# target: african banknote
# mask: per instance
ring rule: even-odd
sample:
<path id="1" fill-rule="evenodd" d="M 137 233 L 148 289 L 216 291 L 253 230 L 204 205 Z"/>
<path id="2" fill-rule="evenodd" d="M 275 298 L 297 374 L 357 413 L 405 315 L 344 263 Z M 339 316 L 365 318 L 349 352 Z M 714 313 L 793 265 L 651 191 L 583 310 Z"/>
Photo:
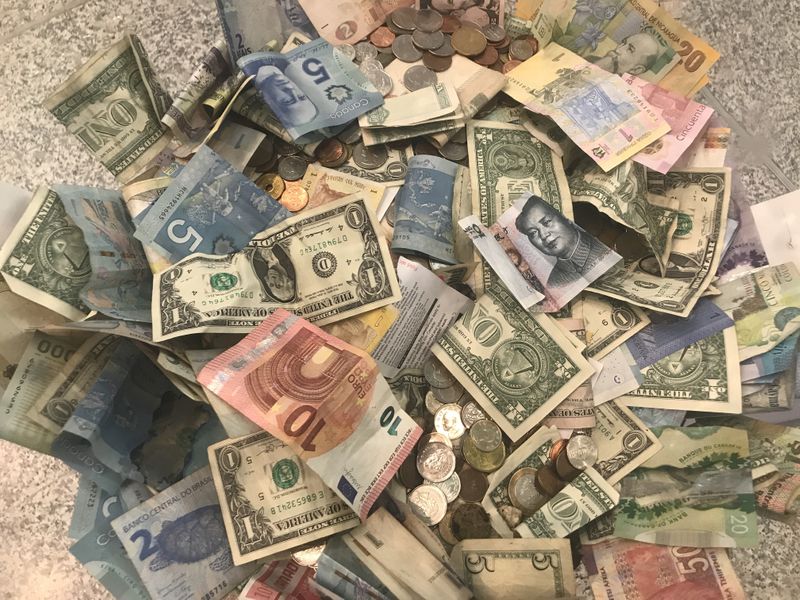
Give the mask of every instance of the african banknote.
<path id="1" fill-rule="evenodd" d="M 710 600 L 746 600 L 747 597 L 725 549 L 653 545 L 621 539 L 610 539 L 583 545 L 583 561 L 587 569 L 592 592 L 597 600 L 614 600 L 620 598 L 702 598 Z"/>
<path id="2" fill-rule="evenodd" d="M 739 360 L 743 361 L 768 351 L 792 334 L 800 330 L 800 276 L 796 263 L 790 262 L 784 264 L 768 266 L 748 273 L 742 276 L 719 285 L 720 295 L 712 299 L 715 304 L 730 315 L 735 322 L 736 334 L 739 350 Z"/>
<path id="3" fill-rule="evenodd" d="M 377 214 L 378 208 L 387 188 L 385 184 L 349 173 L 323 167 L 315 163 L 308 166 L 301 184 L 308 194 L 309 201 L 304 210 L 309 210 L 352 194 L 359 194 L 366 202 L 370 210 Z"/>
<path id="4" fill-rule="evenodd" d="M 0 438 L 46 454 L 51 454 L 50 446 L 57 435 L 29 418 L 28 413 L 48 385 L 64 367 L 80 344 L 80 338 L 48 335 L 38 331 L 33 334 L 19 359 L 18 365 L 8 376 L 7 386 L 0 401 L 0 410 L 3 417 L 0 421 Z"/>
<path id="5" fill-rule="evenodd" d="M 584 322 L 586 348 L 584 355 L 598 360 L 605 356 L 615 348 L 644 328 L 650 323 L 650 318 L 640 309 L 625 302 L 615 299 L 585 292 L 579 296 L 573 306 L 573 313 Z"/>
<path id="6" fill-rule="evenodd" d="M 547 315 L 528 315 L 510 294 L 499 286 L 484 294 L 433 346 L 432 352 L 511 439 L 515 442 L 537 424 L 595 371 Z"/>
<path id="7" fill-rule="evenodd" d="M 440 262 L 455 264 L 453 246 L 452 219 L 452 208 L 454 181 L 458 165 L 442 158 L 428 155 L 417 155 L 410 159 L 404 184 L 395 201 L 397 209 L 391 248 L 396 253 L 421 255 Z"/>
<path id="8" fill-rule="evenodd" d="M 618 78 L 555 43 L 551 43 L 508 74 L 504 91 L 531 111 L 549 116 L 589 156 L 606 171 L 628 159 L 669 131 L 669 125 L 633 90 Z"/>
<path id="9" fill-rule="evenodd" d="M 673 171 L 665 176 L 651 171 L 648 175 L 648 189 L 668 198 L 676 198 L 679 202 L 678 226 L 673 236 L 671 252 L 666 267 L 666 277 L 662 277 L 656 257 L 646 257 L 627 267 L 611 271 L 602 276 L 589 287 L 591 291 L 653 310 L 685 317 L 691 312 L 701 295 L 709 286 L 719 264 L 727 220 L 730 189 L 730 169 L 712 169 Z"/>
<path id="10" fill-rule="evenodd" d="M 620 401 L 629 406 L 726 413 L 742 413 L 742 394 L 734 328 L 728 328 L 692 343 L 642 369 L 643 381 L 640 387 L 621 397 Z"/>
<path id="11" fill-rule="evenodd" d="M 371 357 L 362 351 L 331 336 L 304 320 L 279 309 L 239 343 L 206 365 L 197 379 L 237 410 L 285 443 L 363 518 L 414 446 L 422 431 L 400 407 Z"/>
<path id="12" fill-rule="evenodd" d="M 221 596 L 249 576 L 254 568 L 249 566 L 234 566 L 227 540 L 220 508 L 209 467 L 200 470 L 114 519 L 111 524 L 153 600 L 173 600 Z"/>
<path id="13" fill-rule="evenodd" d="M 235 564 L 243 564 L 350 529 L 359 523 L 357 515 L 285 444 L 264 430 L 241 438 L 225 440 L 208 448 L 211 471 L 219 499 L 228 539 Z"/>
<path id="14" fill-rule="evenodd" d="M 60 198 L 67 214 L 82 231 L 84 240 L 87 245 L 91 276 L 79 295 L 85 305 L 112 318 L 142 322 L 151 321 L 152 275 L 141 243 L 134 238 L 134 229 L 121 196 L 115 191 L 79 186 L 57 185 L 52 189 Z"/>
<path id="15" fill-rule="evenodd" d="M 42 186 L 37 189 L 28 207 L 0 249 L 0 269 L 10 289 L 15 293 L 73 320 L 80 320 L 86 317 L 89 309 L 80 298 L 81 289 L 90 281 L 92 273 L 88 248 L 81 230 L 70 217 L 58 195 L 52 190 Z"/>
<path id="16" fill-rule="evenodd" d="M 665 427 L 652 429 L 664 448 L 622 480 L 621 500 L 615 515 L 614 536 L 655 544 L 694 547 L 751 547 L 758 543 L 752 479 L 749 460 L 748 436 L 746 431 L 725 427 L 710 426 L 706 427 Z"/>
<path id="17" fill-rule="evenodd" d="M 337 45 L 356 42 L 366 37 L 379 26 L 383 24 L 389 14 L 401 6 L 413 6 L 413 0 L 359 0 L 355 2 L 348 2 L 338 1 L 334 4 L 320 0 L 296 0 L 306 13 L 320 35 L 332 44 Z"/>
<path id="18" fill-rule="evenodd" d="M 173 101 L 156 78 L 140 40 L 136 35 L 126 34 L 111 46 L 97 53 L 44 101 L 43 105 L 121 182 L 129 181 L 146 167 L 169 143 L 168 129 L 161 123 L 161 119 Z"/>
<path id="19" fill-rule="evenodd" d="M 596 425 L 592 431 L 591 436 L 598 449 L 598 457 L 594 467 L 609 484 L 615 484 L 632 471 L 655 454 L 662 448 L 662 444 L 646 425 L 625 406 L 612 399 L 595 408 Z"/>
<path id="20" fill-rule="evenodd" d="M 343 125 L 364 113 L 383 104 L 383 97 L 350 60 L 340 54 L 324 39 L 319 39 L 295 49 L 284 55 L 270 52 L 258 52 L 241 57 L 237 63 L 245 74 L 254 77 L 254 84 L 263 98 L 295 141 L 312 132 L 315 138 L 325 134 L 325 129 Z"/>
<path id="21" fill-rule="evenodd" d="M 228 256 L 192 255 L 154 277 L 154 296 L 160 300 L 153 303 L 154 339 L 158 341 L 198 332 L 247 333 L 277 307 L 286 307 L 319 324 L 326 324 L 393 303 L 399 299 L 399 287 L 386 244 L 374 216 L 360 197 L 350 196 L 290 218 L 258 235 L 243 251 Z"/>
<path id="22" fill-rule="evenodd" d="M 472 590 L 476 600 L 527 600 L 532 597 L 541 598 L 572 598 L 575 593 L 574 571 L 572 567 L 572 555 L 569 541 L 560 539 L 541 539 L 535 540 L 518 538 L 501 540 L 489 539 L 464 540 L 453 548 L 450 561 L 461 578 Z"/>

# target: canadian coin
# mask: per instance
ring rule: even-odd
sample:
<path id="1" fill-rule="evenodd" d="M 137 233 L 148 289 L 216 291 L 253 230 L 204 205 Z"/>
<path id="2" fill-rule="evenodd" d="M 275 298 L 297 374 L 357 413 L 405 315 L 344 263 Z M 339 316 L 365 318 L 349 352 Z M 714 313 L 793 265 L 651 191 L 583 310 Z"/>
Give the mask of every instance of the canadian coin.
<path id="1" fill-rule="evenodd" d="M 487 416 L 478 403 L 473 400 L 469 400 L 461 409 L 461 416 L 464 424 L 468 429 L 476 422 L 483 419 L 487 419 Z"/>
<path id="2" fill-rule="evenodd" d="M 380 26 L 368 37 L 371 43 L 378 48 L 390 48 L 396 36 L 394 33 L 385 26 Z"/>
<path id="3" fill-rule="evenodd" d="M 497 49 L 490 45 L 487 45 L 483 52 L 477 56 L 472 59 L 478 64 L 484 66 L 490 66 L 495 64 L 499 59 L 499 54 Z"/>
<path id="4" fill-rule="evenodd" d="M 408 69 L 403 76 L 403 83 L 408 90 L 413 92 L 422 88 L 434 85 L 437 81 L 437 77 L 435 73 L 423 65 L 415 65 Z"/>
<path id="5" fill-rule="evenodd" d="M 460 497 L 467 502 L 481 502 L 486 494 L 489 484 L 487 475 L 468 466 L 459 471 L 459 477 L 461 485 Z"/>
<path id="6" fill-rule="evenodd" d="M 509 57 L 520 61 L 524 61 L 532 57 L 534 53 L 531 45 L 527 40 L 521 39 L 523 40 L 516 40 L 512 42 L 509 47 Z"/>
<path id="7" fill-rule="evenodd" d="M 525 515 L 531 515 L 545 503 L 547 499 L 539 493 L 535 486 L 536 470 L 530 467 L 523 467 L 514 472 L 509 480 L 507 488 L 508 493 L 511 503 Z"/>
<path id="8" fill-rule="evenodd" d="M 445 158 L 451 161 L 457 162 L 466 158 L 468 151 L 466 143 L 459 143 L 451 141 L 442 146 L 440 149 L 440 154 Z"/>
<path id="9" fill-rule="evenodd" d="M 443 72 L 450 68 L 452 64 L 452 56 L 437 56 L 429 51 L 423 55 L 423 64 L 433 72 Z"/>
<path id="10" fill-rule="evenodd" d="M 437 388 L 444 388 L 452 386 L 456 381 L 454 377 L 445 369 L 441 362 L 433 357 L 431 357 L 425 364 L 423 370 L 425 378 L 432 387 Z"/>
<path id="11" fill-rule="evenodd" d="M 388 150 L 385 145 L 366 146 L 360 142 L 353 147 L 353 159 L 357 166 L 367 170 L 376 170 L 383 166 L 388 159 L 389 155 Z"/>
<path id="12" fill-rule="evenodd" d="M 461 449 L 463 453 L 465 461 L 473 468 L 484 473 L 490 473 L 495 471 L 502 466 L 506 456 L 506 452 L 505 445 L 501 443 L 496 449 L 491 452 L 482 452 L 476 448 L 469 435 L 462 437 Z"/>
<path id="13" fill-rule="evenodd" d="M 399 27 L 408 30 L 414 30 L 416 26 L 415 22 L 417 13 L 416 9 L 409 7 L 402 7 L 395 10 L 390 14 L 392 22 Z"/>
<path id="14" fill-rule="evenodd" d="M 520 60 L 510 59 L 503 65 L 502 69 L 502 73 L 506 74 L 508 73 L 521 64 L 522 64 Z"/>
<path id="15" fill-rule="evenodd" d="M 309 197 L 307 192 L 299 182 L 292 182 L 286 185 L 286 188 L 280 198 L 279 201 L 286 209 L 292 212 L 297 212 L 305 208 L 309 201 Z"/>
<path id="16" fill-rule="evenodd" d="M 419 473 L 416 464 L 416 453 L 412 452 L 403 463 L 402 463 L 397 472 L 397 478 L 406 489 L 412 489 L 422 484 L 424 480 Z"/>
<path id="17" fill-rule="evenodd" d="M 415 47 L 411 35 L 405 34 L 403 35 L 398 35 L 392 44 L 392 50 L 394 54 L 399 60 L 409 63 L 416 62 L 422 58 L 422 52 Z"/>
<path id="18" fill-rule="evenodd" d="M 433 482 L 443 481 L 451 476 L 455 469 L 455 456 L 452 449 L 442 443 L 437 442 L 433 442 L 419 448 L 417 456 L 417 468 L 424 479 Z"/>
<path id="19" fill-rule="evenodd" d="M 342 44 L 334 47 L 334 50 L 339 52 L 343 55 L 349 60 L 354 61 L 356 57 L 356 50 L 354 46 L 350 44 Z"/>
<path id="20" fill-rule="evenodd" d="M 269 195 L 276 200 L 280 198 L 284 191 L 286 186 L 282 178 L 276 173 L 265 173 L 258 178 L 255 182 L 255 184 Z"/>
<path id="21" fill-rule="evenodd" d="M 492 452 L 500 445 L 502 445 L 502 433 L 499 426 L 488 418 L 475 422 L 470 428 L 469 433 L 470 440 L 479 451 L 484 452 Z"/>
<path id="22" fill-rule="evenodd" d="M 436 31 L 431 33 L 417 30 L 412 34 L 412 41 L 416 47 L 422 50 L 432 50 L 438 48 L 444 43 L 445 35 L 440 31 Z"/>
<path id="23" fill-rule="evenodd" d="M 425 406 L 428 411 L 431 415 L 435 415 L 439 408 L 440 408 L 445 404 L 440 401 L 436 397 L 431 390 L 426 392 L 425 399 Z"/>
<path id="24" fill-rule="evenodd" d="M 482 32 L 486 38 L 488 42 L 493 43 L 498 43 L 503 41 L 506 36 L 506 32 L 503 28 L 498 25 L 494 24 L 490 24 L 482 28 Z"/>
<path id="25" fill-rule="evenodd" d="M 439 488 L 444 492 L 447 502 L 450 503 L 456 500 L 459 496 L 461 489 L 461 482 L 458 474 L 454 472 L 449 478 L 441 482 L 430 482 L 434 485 Z"/>
<path id="26" fill-rule="evenodd" d="M 371 43 L 364 41 L 366 42 L 360 42 L 355 45 L 355 57 L 356 61 L 361 62 L 367 58 L 375 58 L 377 55 L 377 50 Z"/>
<path id="27" fill-rule="evenodd" d="M 419 439 L 417 443 L 417 448 L 422 448 L 431 443 L 440 443 L 444 444 L 450 448 L 453 448 L 453 443 L 448 436 L 439 432 L 433 431 L 432 432 L 423 434 Z"/>
<path id="28" fill-rule="evenodd" d="M 331 138 L 323 141 L 318 145 L 314 151 L 314 155 L 323 167 L 332 168 L 339 166 L 345 162 L 346 150 L 345 144 L 337 138 Z"/>
<path id="29" fill-rule="evenodd" d="M 434 417 L 434 426 L 437 432 L 444 434 L 451 440 L 457 439 L 464 435 L 466 429 L 461 419 L 461 407 L 457 404 L 454 403 L 450 404 L 445 404 L 438 409 Z"/>
<path id="30" fill-rule="evenodd" d="M 453 516 L 452 525 L 453 532 L 456 537 L 461 540 L 468 539 L 477 539 L 488 538 L 492 536 L 493 532 L 490 522 L 489 515 L 481 505 L 477 503 L 464 503 L 455 509 Z"/>
<path id="31" fill-rule="evenodd" d="M 456 17 L 452 15 L 443 15 L 443 23 L 441 29 L 444 33 L 453 33 L 458 30 L 461 26 L 461 21 Z"/>
<path id="32" fill-rule="evenodd" d="M 456 53 L 452 46 L 451 40 L 451 36 L 446 35 L 443 42 L 441 46 L 435 49 L 427 51 L 431 54 L 438 57 L 451 57 Z"/>
<path id="33" fill-rule="evenodd" d="M 298 156 L 292 155 L 280 159 L 278 166 L 278 174 L 286 181 L 296 181 L 302 179 L 308 167 L 306 160 Z"/>
<path id="34" fill-rule="evenodd" d="M 452 34 L 451 43 L 456 52 L 467 57 L 472 57 L 480 55 L 487 46 L 486 38 L 480 30 L 470 27 L 463 27 Z"/>
<path id="35" fill-rule="evenodd" d="M 444 517 L 447 511 L 447 501 L 444 492 L 439 488 L 430 484 L 422 484 L 411 491 L 408 496 L 408 504 L 414 514 L 418 517 L 428 526 L 432 526 L 438 524 Z"/>
<path id="36" fill-rule="evenodd" d="M 429 32 L 435 32 L 442 28 L 443 22 L 443 18 L 441 14 L 434 10 L 430 9 L 423 9 L 418 11 L 414 22 L 418 31 Z"/>
<path id="37" fill-rule="evenodd" d="M 456 545 L 459 541 L 455 536 L 452 529 L 452 521 L 454 509 L 450 509 L 446 513 L 442 520 L 438 526 L 438 531 L 440 536 L 447 544 Z"/>

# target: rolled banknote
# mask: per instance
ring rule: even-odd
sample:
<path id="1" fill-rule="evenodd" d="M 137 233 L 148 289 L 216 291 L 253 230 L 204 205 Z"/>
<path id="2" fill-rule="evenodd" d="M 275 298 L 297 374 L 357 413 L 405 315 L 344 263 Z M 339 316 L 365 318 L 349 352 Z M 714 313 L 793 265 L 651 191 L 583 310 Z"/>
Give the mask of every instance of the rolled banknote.
<path id="1" fill-rule="evenodd" d="M 246 75 L 255 77 L 254 83 L 264 100 L 296 141 L 306 134 L 322 129 L 343 125 L 383 103 L 383 97 L 350 60 L 343 55 L 335 52 L 333 47 L 322 38 L 294 49 L 285 55 L 267 52 L 257 52 L 240 58 L 237 63 Z"/>
<path id="2" fill-rule="evenodd" d="M 319 596 L 314 591 L 312 584 L 315 577 L 316 569 L 309 566 L 302 566 L 293 560 L 282 559 L 269 562 L 250 578 L 238 597 L 239 600 L 318 600 Z"/>
<path id="3" fill-rule="evenodd" d="M 125 34 L 120 40 L 96 54 L 44 101 L 43 105 L 121 182 L 129 181 L 146 167 L 169 143 L 168 129 L 160 122 L 172 101 L 156 77 L 139 38 L 132 34 Z"/>
<path id="4" fill-rule="evenodd" d="M 299 458 L 287 445 L 267 432 L 261 431 L 241 438 L 225 440 L 208 448 L 211 470 L 219 498 L 227 535 L 235 564 L 243 564 L 286 550 L 291 549 L 357 526 L 360 522 L 354 512 L 311 470 Z"/>
<path id="5" fill-rule="evenodd" d="M 387 247 L 374 216 L 360 197 L 351 196 L 290 218 L 258 235 L 243 251 L 228 256 L 198 255 L 190 256 L 155 276 L 153 310 L 154 338 L 159 341 L 198 332 L 247 333 L 278 307 L 288 308 L 319 324 L 326 324 L 393 303 L 399 299 L 399 286 Z"/>
<path id="6" fill-rule="evenodd" d="M 401 408 L 369 355 L 329 335 L 305 321 L 279 308 L 241 342 L 209 363 L 200 373 L 198 380 L 250 419 L 286 443 L 364 520 L 378 496 L 413 448 L 421 430 Z"/>

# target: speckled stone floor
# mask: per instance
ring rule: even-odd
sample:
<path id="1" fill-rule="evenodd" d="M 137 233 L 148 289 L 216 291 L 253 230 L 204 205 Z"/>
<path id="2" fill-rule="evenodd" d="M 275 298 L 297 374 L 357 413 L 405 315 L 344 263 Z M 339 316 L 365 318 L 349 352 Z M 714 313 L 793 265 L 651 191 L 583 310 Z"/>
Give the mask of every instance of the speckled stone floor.
<path id="1" fill-rule="evenodd" d="M 154 0 L 128 3 L 106 0 L 46 2 L 42 0 L 0 0 L 0 180 L 31 190 L 41 183 L 63 183 L 114 186 L 111 176 L 40 106 L 42 100 L 96 50 L 109 44 L 127 29 L 140 34 L 154 67 L 168 89 L 176 91 L 220 31 L 213 0 Z M 800 0 L 787 0 L 765 4 L 748 0 L 685 0 L 682 19 L 724 55 L 712 73 L 711 93 L 740 125 L 735 149 L 731 154 L 748 201 L 754 204 L 796 188 L 800 163 L 800 120 L 796 114 L 800 85 L 797 69 L 800 40 Z M 0 596 L 0 600 L 95 600 L 111 598 L 68 552 L 67 530 L 78 477 L 60 462 L 0 441 Z M 731 554 L 748 596 L 755 600 L 800 599 L 800 527 L 796 524 L 760 518 L 761 544 L 753 550 L 736 549 Z M 592 597 L 581 580 L 581 597 Z"/>

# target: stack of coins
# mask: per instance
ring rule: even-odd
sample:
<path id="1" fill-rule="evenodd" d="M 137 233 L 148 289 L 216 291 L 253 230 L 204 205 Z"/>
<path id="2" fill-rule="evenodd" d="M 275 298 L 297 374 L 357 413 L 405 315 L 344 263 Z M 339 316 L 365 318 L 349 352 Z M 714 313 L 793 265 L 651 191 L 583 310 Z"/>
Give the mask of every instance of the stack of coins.
<path id="1" fill-rule="evenodd" d="M 311 161 L 302 152 L 302 148 L 269 135 L 268 134 L 250 159 L 246 171 L 256 184 L 270 196 L 281 203 L 284 207 L 293 212 L 297 212 L 303 209 L 308 203 L 308 196 L 301 183 Z"/>

